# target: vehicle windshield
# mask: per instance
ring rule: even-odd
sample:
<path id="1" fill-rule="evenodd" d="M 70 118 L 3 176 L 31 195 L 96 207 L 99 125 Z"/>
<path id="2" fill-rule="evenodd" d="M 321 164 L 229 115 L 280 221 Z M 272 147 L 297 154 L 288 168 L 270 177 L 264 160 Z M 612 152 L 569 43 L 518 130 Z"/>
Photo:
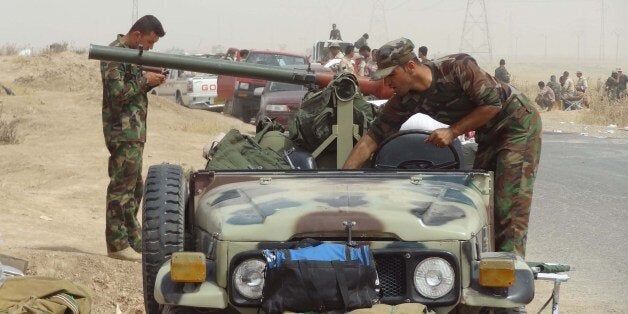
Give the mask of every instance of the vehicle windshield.
<path id="1" fill-rule="evenodd" d="M 305 86 L 286 83 L 276 82 L 271 82 L 269 86 L 269 91 L 273 92 L 284 91 L 304 91 L 306 90 Z"/>
<path id="2" fill-rule="evenodd" d="M 306 61 L 303 57 L 278 54 L 268 53 L 251 53 L 245 62 L 252 63 L 268 65 L 276 66 L 297 65 L 302 65 L 306 63 Z"/>

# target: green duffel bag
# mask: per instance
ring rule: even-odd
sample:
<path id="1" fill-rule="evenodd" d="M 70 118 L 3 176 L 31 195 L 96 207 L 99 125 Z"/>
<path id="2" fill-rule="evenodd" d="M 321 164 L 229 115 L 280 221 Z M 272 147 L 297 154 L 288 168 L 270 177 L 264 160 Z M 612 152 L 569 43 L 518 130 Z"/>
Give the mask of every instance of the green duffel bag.
<path id="1" fill-rule="evenodd" d="M 208 161 L 205 170 L 242 170 L 259 169 L 270 170 L 291 169 L 291 166 L 282 154 L 284 152 L 278 151 L 277 139 L 282 136 L 280 132 L 273 129 L 273 124 L 269 123 L 253 137 L 241 134 L 238 129 L 231 129 L 222 140 L 213 146 L 209 152 L 208 157 Z M 272 145 L 266 145 L 269 141 L 273 143 Z M 266 135 L 266 140 L 263 139 Z"/>

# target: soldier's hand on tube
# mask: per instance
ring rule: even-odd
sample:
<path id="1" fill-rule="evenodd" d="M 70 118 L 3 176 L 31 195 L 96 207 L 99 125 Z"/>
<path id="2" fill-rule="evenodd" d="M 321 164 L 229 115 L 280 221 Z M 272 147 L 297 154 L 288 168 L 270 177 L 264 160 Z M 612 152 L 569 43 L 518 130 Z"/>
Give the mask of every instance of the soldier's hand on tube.
<path id="1" fill-rule="evenodd" d="M 431 135 L 424 141 L 428 142 L 438 147 L 443 148 L 451 144 L 455 138 L 454 131 L 450 128 L 441 128 L 433 131 Z"/>
<path id="2" fill-rule="evenodd" d="M 146 78 L 148 86 L 157 86 L 162 84 L 165 80 L 165 75 L 151 72 L 146 72 L 145 71 L 144 76 Z"/>

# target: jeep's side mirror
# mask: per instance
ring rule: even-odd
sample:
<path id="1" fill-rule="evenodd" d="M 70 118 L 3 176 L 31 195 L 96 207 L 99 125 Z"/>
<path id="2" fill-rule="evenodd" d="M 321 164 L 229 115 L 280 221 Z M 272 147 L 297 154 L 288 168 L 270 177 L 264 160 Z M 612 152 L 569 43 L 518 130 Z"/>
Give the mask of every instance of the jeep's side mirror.
<path id="1" fill-rule="evenodd" d="M 254 93 L 255 96 L 261 96 L 263 92 L 264 88 L 265 87 L 257 87 L 259 88 L 255 88 Z"/>

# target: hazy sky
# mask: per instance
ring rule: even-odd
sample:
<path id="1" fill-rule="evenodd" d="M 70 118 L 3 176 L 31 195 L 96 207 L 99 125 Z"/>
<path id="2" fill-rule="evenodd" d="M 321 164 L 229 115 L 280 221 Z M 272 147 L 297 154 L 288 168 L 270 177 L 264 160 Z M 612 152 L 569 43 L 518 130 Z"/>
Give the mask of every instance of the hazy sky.
<path id="1" fill-rule="evenodd" d="M 315 42 L 328 38 L 332 22 L 336 23 L 345 40 L 353 42 L 366 32 L 371 35 L 369 45 L 375 48 L 388 41 L 402 36 L 412 39 L 416 46 L 427 45 L 432 55 L 459 52 L 467 0 L 334 0 L 308 1 L 286 0 L 243 0 L 235 1 L 191 0 L 139 0 L 139 16 L 151 13 L 160 19 L 167 33 L 154 48 L 158 51 L 180 48 L 193 53 L 211 52 L 213 46 L 266 49 L 285 49 L 302 53 Z M 618 40 L 615 34 L 619 34 L 619 63 L 628 66 L 624 60 L 628 57 L 628 0 L 486 0 L 489 28 L 495 60 L 502 57 L 516 59 L 545 56 L 577 59 L 579 53 L 582 60 L 599 60 L 602 4 L 604 8 L 604 47 L 606 60 L 615 61 Z M 3 0 L 0 9 L 0 45 L 13 44 L 23 47 L 41 48 L 53 42 L 65 41 L 76 47 L 87 47 L 89 43 L 109 44 L 117 33 L 126 33 L 131 25 L 132 0 L 89 1 L 85 0 Z M 578 36 L 581 44 L 578 50 Z M 476 42 L 483 40 L 477 37 Z"/>

